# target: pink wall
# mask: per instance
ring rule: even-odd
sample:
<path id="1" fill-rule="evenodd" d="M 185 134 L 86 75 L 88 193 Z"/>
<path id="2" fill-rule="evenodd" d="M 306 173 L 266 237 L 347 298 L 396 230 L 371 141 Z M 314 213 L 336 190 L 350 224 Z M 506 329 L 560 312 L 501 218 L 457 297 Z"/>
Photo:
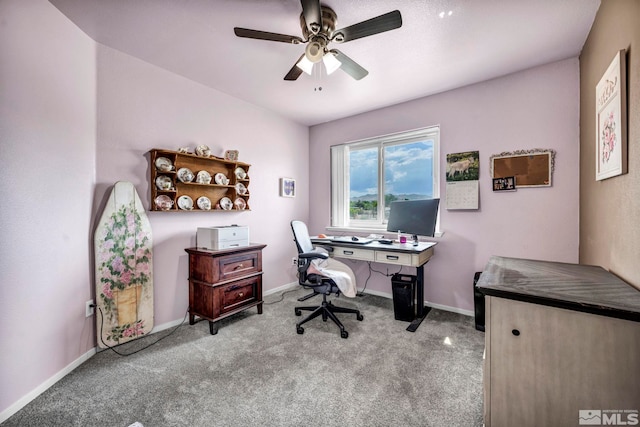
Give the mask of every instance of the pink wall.
<path id="1" fill-rule="evenodd" d="M 0 2 L 0 153 L 1 170 L 0 189 L 2 216 L 0 223 L 0 421 L 7 409 L 94 347 L 94 326 L 92 318 L 85 318 L 85 302 L 92 297 L 89 248 L 92 194 L 95 176 L 96 83 L 95 44 L 46 0 Z"/>
<path id="2" fill-rule="evenodd" d="M 218 155 L 226 148 L 238 148 L 242 160 L 252 164 L 251 211 L 242 213 L 150 213 L 155 245 L 154 260 L 156 326 L 182 319 L 187 307 L 187 259 L 183 249 L 194 244 L 196 227 L 237 223 L 250 226 L 252 240 L 268 244 L 264 254 L 264 284 L 267 291 L 297 280 L 290 262 L 295 253 L 288 221 L 295 218 L 309 220 L 311 231 L 320 233 L 329 222 L 329 145 L 336 143 L 435 124 L 442 126 L 442 154 L 479 148 L 483 162 L 480 212 L 443 212 L 444 237 L 439 240 L 435 257 L 427 269 L 427 300 L 467 310 L 472 308 L 471 278 L 493 254 L 576 262 L 578 241 L 578 72 L 575 58 L 461 89 L 315 127 L 309 130 L 274 114 L 95 43 L 45 0 L 0 1 L 0 138 L 2 218 L 0 256 L 0 422 L 89 353 L 95 344 L 94 320 L 84 318 L 84 301 L 94 297 L 92 246 L 94 223 L 115 180 L 133 181 L 144 203 L 149 203 L 146 152 L 152 148 L 176 148 L 183 145 L 208 144 Z M 540 147 L 559 151 L 553 188 L 523 190 L 509 194 L 492 194 L 488 179 L 488 155 L 502 151 Z M 278 177 L 297 178 L 298 196 L 294 199 L 278 197 Z M 368 288 L 389 293 L 388 279 L 374 275 Z M 354 266 L 361 277 L 366 274 L 363 263 Z"/>
<path id="3" fill-rule="evenodd" d="M 480 209 L 476 211 L 453 211 L 441 210 L 441 225 L 445 234 L 437 239 L 436 254 L 425 269 L 425 299 L 432 303 L 465 310 L 473 310 L 473 272 L 482 270 L 491 255 L 497 255 L 577 263 L 579 228 L 579 73 L 578 60 L 574 58 L 517 73 L 500 78 L 340 120 L 315 126 L 310 129 L 311 176 L 310 191 L 314 196 L 310 201 L 310 232 L 321 233 L 330 223 L 330 207 L 329 146 L 364 138 L 434 125 L 441 125 L 441 199 L 445 199 L 444 173 L 447 153 L 479 150 L 481 160 L 480 183 Z M 556 150 L 556 167 L 551 188 L 520 189 L 513 193 L 492 193 L 488 158 L 501 152 L 535 148 L 551 148 Z M 368 289 L 390 294 L 390 279 L 374 273 L 369 281 Z M 358 277 L 367 278 L 367 263 L 356 262 L 352 265 Z M 386 271 L 387 265 L 374 265 L 377 270 Z M 396 272 L 392 265 L 388 270 Z"/>
<path id="4" fill-rule="evenodd" d="M 296 254 L 289 223 L 294 218 L 306 220 L 308 215 L 308 127 L 293 123 L 274 114 L 102 45 L 98 45 L 98 113 L 97 178 L 93 218 L 95 222 L 114 182 L 121 180 L 133 182 L 146 208 L 149 203 L 148 162 L 145 154 L 152 148 L 175 149 L 182 146 L 208 145 L 216 155 L 221 155 L 225 149 L 239 149 L 241 160 L 251 164 L 250 204 L 252 211 L 238 212 L 149 212 L 154 242 L 154 278 L 155 324 L 160 325 L 183 318 L 188 305 L 188 258 L 183 248 L 195 246 L 196 227 L 237 224 L 249 226 L 251 241 L 268 244 L 263 253 L 263 287 L 265 291 L 296 281 L 290 259 Z M 297 179 L 298 195 L 294 198 L 279 198 L 279 176 Z"/>

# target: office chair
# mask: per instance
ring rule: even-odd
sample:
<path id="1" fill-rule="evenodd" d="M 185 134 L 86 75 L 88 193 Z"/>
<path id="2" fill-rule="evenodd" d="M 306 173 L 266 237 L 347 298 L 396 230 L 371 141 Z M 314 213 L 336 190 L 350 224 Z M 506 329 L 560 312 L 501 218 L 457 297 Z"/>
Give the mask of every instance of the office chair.
<path id="1" fill-rule="evenodd" d="M 326 322 L 329 317 L 340 329 L 340 334 L 342 338 L 348 338 L 348 334 L 340 320 L 336 317 L 335 313 L 351 313 L 356 314 L 357 321 L 363 321 L 363 316 L 359 310 L 340 307 L 333 305 L 326 297 L 332 293 L 340 295 L 340 290 L 334 281 L 329 277 L 317 274 L 309 273 L 308 270 L 314 259 L 328 259 L 327 253 L 316 252 L 311 242 L 306 224 L 300 221 L 294 220 L 291 225 L 298 252 L 298 262 L 297 266 L 299 282 L 300 286 L 312 288 L 315 294 L 322 294 L 323 300 L 320 306 L 307 306 L 295 307 L 294 311 L 296 316 L 301 316 L 302 311 L 311 311 L 311 314 L 296 324 L 296 329 L 298 334 L 304 334 L 303 324 L 319 316 Z"/>

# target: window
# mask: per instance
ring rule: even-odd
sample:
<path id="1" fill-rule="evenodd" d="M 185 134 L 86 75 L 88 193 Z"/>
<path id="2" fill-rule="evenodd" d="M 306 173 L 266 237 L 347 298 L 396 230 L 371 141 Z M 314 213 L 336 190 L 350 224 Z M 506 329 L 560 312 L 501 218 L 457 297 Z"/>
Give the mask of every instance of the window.
<path id="1" fill-rule="evenodd" d="M 419 200 L 439 197 L 438 170 L 439 126 L 421 129 L 368 139 L 331 147 L 332 199 L 332 227 L 349 228 L 386 229 L 390 203 L 395 200 Z"/>

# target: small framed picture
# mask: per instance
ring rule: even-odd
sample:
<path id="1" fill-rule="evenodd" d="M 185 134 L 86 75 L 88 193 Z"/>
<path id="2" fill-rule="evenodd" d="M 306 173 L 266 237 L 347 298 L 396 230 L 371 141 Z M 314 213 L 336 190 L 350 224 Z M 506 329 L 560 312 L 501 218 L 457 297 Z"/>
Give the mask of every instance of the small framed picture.
<path id="1" fill-rule="evenodd" d="M 510 176 L 512 177 L 493 178 L 493 191 L 516 191 L 515 176 Z"/>
<path id="2" fill-rule="evenodd" d="M 280 196 L 283 197 L 295 197 L 296 192 L 295 181 L 294 179 L 290 178 L 280 178 Z"/>

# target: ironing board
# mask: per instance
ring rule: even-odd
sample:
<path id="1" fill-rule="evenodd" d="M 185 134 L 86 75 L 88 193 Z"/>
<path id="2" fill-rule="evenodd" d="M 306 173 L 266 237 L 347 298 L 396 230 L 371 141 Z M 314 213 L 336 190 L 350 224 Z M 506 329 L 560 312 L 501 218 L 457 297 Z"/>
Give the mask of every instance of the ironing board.
<path id="1" fill-rule="evenodd" d="M 129 182 L 117 182 L 114 186 L 102 214 L 94 235 L 96 300 L 98 317 L 96 323 L 98 345 L 103 348 L 131 341 L 150 332 L 153 327 L 153 292 L 152 235 L 150 223 L 133 184 Z"/>

